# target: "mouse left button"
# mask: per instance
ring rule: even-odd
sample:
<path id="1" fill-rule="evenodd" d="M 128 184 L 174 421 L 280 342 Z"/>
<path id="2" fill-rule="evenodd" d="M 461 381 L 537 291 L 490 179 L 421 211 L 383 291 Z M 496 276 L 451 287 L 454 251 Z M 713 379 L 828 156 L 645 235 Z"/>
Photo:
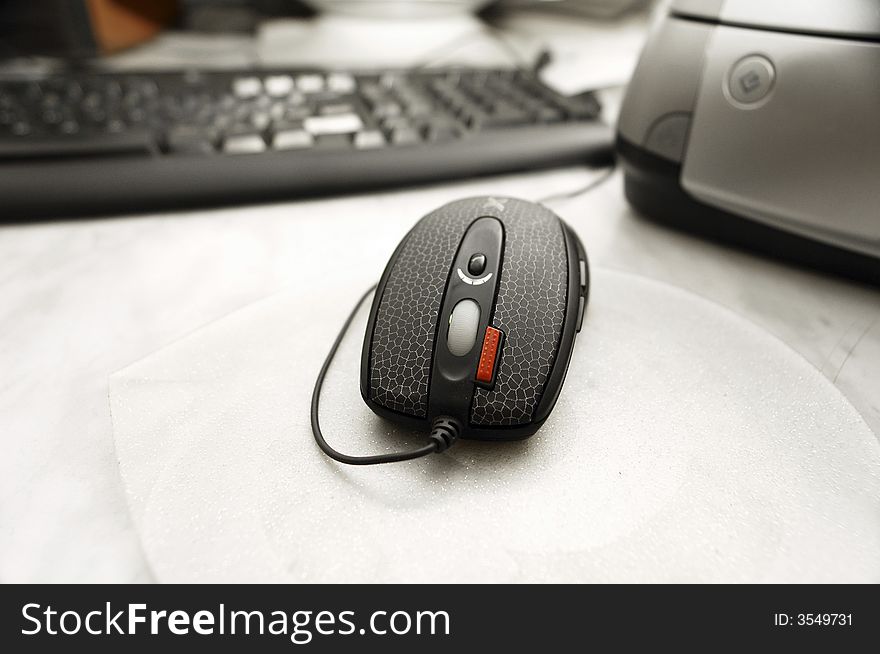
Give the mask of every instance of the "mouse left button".
<path id="1" fill-rule="evenodd" d="M 450 314 L 447 344 L 449 351 L 456 356 L 463 356 L 470 352 L 475 343 L 480 319 L 480 306 L 474 299 L 463 299 L 457 303 Z"/>

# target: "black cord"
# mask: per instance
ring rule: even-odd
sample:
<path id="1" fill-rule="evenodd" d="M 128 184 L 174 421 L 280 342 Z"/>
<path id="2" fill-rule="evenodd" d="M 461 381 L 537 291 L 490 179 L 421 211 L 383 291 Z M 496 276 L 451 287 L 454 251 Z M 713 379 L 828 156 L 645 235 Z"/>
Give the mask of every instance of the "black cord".
<path id="1" fill-rule="evenodd" d="M 437 47 L 431 49 L 420 57 L 420 62 L 410 66 L 414 69 L 420 69 L 433 67 L 457 52 L 464 47 L 478 42 L 494 44 L 500 48 L 515 67 L 526 69 L 536 70 L 546 64 L 551 57 L 549 51 L 543 48 L 536 58 L 536 62 L 531 62 L 511 44 L 503 30 L 488 23 L 484 23 L 477 29 L 466 32 L 453 38 Z M 490 36 L 490 40 L 486 41 L 485 36 Z"/>
<path id="2" fill-rule="evenodd" d="M 601 185 L 611 177 L 616 169 L 616 160 L 612 160 L 605 171 L 600 175 L 592 180 L 583 187 L 570 191 L 557 193 L 546 196 L 536 201 L 537 203 L 544 204 L 565 199 L 571 199 L 591 191 Z"/>
<path id="3" fill-rule="evenodd" d="M 483 35 L 482 29 L 475 29 L 456 36 L 436 47 L 429 49 L 427 53 L 423 53 L 419 58 L 418 62 L 409 67 L 413 69 L 418 69 L 429 68 L 437 64 L 451 54 L 455 53 L 462 47 L 478 40 L 479 37 Z"/>
<path id="4" fill-rule="evenodd" d="M 544 56 L 546 50 L 542 49 L 534 62 L 528 61 L 522 53 L 514 47 L 507 37 L 507 34 L 501 29 L 493 25 L 487 23 L 486 26 L 489 33 L 493 35 L 497 42 L 506 53 L 515 65 L 525 69 L 537 69 L 536 63 Z"/>
<path id="5" fill-rule="evenodd" d="M 338 462 L 353 465 L 366 465 L 396 462 L 414 459 L 445 450 L 457 440 L 460 434 L 460 426 L 453 418 L 439 417 L 432 423 L 432 430 L 429 435 L 430 443 L 416 450 L 377 455 L 361 456 L 353 456 L 340 453 L 329 445 L 325 440 L 319 424 L 319 406 L 320 394 L 326 374 L 344 337 L 357 313 L 365 301 L 377 287 L 375 283 L 361 297 L 345 321 L 328 354 L 318 375 L 314 389 L 311 404 L 311 425 L 315 440 L 323 452 Z"/>

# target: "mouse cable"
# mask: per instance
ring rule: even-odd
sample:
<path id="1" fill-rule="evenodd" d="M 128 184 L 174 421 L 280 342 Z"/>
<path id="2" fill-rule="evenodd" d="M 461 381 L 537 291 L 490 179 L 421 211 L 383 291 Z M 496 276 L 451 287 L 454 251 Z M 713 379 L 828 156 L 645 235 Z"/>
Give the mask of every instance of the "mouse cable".
<path id="1" fill-rule="evenodd" d="M 534 201 L 539 204 L 547 204 L 564 200 L 570 200 L 585 194 L 595 189 L 611 178 L 616 171 L 617 167 L 616 159 L 612 159 L 604 168 L 602 172 L 585 185 L 571 191 L 565 191 L 549 195 Z"/>
<path id="2" fill-rule="evenodd" d="M 456 420 L 442 416 L 434 419 L 429 437 L 430 442 L 423 447 L 410 451 L 364 456 L 354 456 L 341 453 L 334 449 L 326 442 L 319 424 L 319 405 L 320 395 L 326 374 L 344 337 L 357 313 L 365 301 L 376 289 L 378 285 L 374 284 L 361 297 L 345 321 L 328 354 L 317 377 L 311 401 L 311 423 L 314 439 L 323 452 L 336 461 L 351 465 L 369 465 L 404 461 L 419 458 L 437 452 L 443 452 L 459 438 L 460 426 Z"/>

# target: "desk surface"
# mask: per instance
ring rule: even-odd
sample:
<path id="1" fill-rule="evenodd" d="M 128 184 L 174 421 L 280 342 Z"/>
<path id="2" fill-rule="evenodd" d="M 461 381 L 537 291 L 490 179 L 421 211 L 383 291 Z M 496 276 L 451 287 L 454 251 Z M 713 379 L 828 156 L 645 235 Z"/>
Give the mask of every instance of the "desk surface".
<path id="1" fill-rule="evenodd" d="M 0 581 L 146 581 L 152 578 L 133 528 L 118 471 L 108 400 L 108 375 L 195 330 L 269 294 L 304 284 L 302 262 L 289 256 L 303 242 L 313 243 L 316 256 L 331 247 L 337 217 L 357 213 L 363 220 L 347 237 L 363 244 L 361 259 L 342 262 L 358 287 L 379 274 L 393 246 L 415 220 L 442 203 L 467 195 L 506 194 L 531 199 L 578 188 L 598 173 L 582 167 L 570 168 L 365 195 L 205 211 L 0 227 L 0 443 Z M 880 291 L 734 251 L 659 227 L 634 215 L 624 200 L 619 174 L 589 194 L 554 203 L 553 208 L 579 232 L 594 264 L 639 274 L 680 286 L 728 307 L 783 340 L 825 376 L 852 402 L 876 435 L 880 427 Z"/>

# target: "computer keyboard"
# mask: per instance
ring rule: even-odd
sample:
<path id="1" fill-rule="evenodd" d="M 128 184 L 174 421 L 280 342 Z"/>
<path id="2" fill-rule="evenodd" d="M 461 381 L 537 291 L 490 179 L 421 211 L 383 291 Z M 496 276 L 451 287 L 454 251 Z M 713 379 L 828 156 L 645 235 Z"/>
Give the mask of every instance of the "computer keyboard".
<path id="1" fill-rule="evenodd" d="M 85 72 L 0 80 L 0 211 L 6 219 L 251 201 L 457 178 L 608 158 L 612 140 L 611 129 L 599 120 L 600 106 L 592 92 L 571 99 L 557 94 L 525 70 L 418 69 L 369 73 L 290 71 Z"/>

